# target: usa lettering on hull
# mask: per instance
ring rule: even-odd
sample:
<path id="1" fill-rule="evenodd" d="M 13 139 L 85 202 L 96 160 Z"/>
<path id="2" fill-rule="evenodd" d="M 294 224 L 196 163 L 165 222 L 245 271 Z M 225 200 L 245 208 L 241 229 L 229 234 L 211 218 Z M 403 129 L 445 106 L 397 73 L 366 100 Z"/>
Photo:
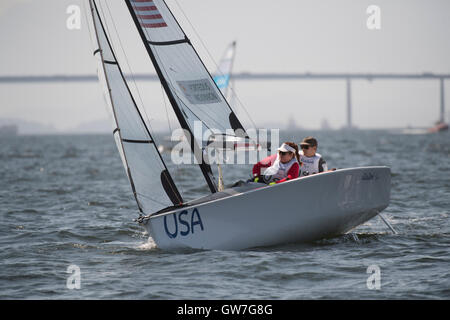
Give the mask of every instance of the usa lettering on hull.
<path id="1" fill-rule="evenodd" d="M 170 215 L 164 215 L 164 225 L 165 231 L 167 236 L 172 239 L 176 238 L 180 236 L 184 237 L 199 231 L 204 231 L 204 226 L 198 209 L 194 207 L 190 212 L 187 210 L 183 210 L 179 212 L 174 213 Z"/>

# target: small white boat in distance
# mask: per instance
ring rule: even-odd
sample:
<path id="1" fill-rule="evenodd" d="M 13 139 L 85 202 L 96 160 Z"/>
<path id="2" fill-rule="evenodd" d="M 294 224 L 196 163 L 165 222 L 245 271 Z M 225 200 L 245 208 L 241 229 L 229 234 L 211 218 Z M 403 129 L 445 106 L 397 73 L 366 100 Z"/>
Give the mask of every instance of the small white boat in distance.
<path id="1" fill-rule="evenodd" d="M 159 248 L 166 249 L 177 249 L 186 248 L 236 250 L 248 248 L 298 242 L 307 242 L 343 234 L 374 217 L 389 205 L 391 172 L 388 167 L 367 167 L 361 168 L 345 169 L 313 175 L 292 180 L 271 186 L 266 186 L 259 183 L 246 183 L 241 186 L 225 190 L 195 201 L 182 208 L 167 212 L 163 212 L 141 219 L 141 223 L 145 226 Z"/>

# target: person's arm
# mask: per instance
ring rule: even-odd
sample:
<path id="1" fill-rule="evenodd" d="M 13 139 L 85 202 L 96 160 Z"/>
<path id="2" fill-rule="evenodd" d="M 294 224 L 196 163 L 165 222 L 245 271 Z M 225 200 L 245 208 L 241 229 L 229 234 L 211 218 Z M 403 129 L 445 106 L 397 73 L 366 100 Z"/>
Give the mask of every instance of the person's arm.
<path id="1" fill-rule="evenodd" d="M 281 179 L 276 182 L 277 183 L 285 182 L 285 181 L 293 179 L 298 178 L 300 170 L 300 167 L 298 163 L 294 163 L 289 170 L 286 178 Z"/>
<path id="2" fill-rule="evenodd" d="M 257 163 L 253 166 L 252 173 L 254 177 L 260 175 L 261 165 L 261 163 L 259 162 Z"/>
<path id="3" fill-rule="evenodd" d="M 257 176 L 261 175 L 261 168 L 266 168 L 271 166 L 271 164 L 269 163 L 265 163 L 257 162 L 253 167 L 253 171 L 252 169 L 253 176 Z"/>
<path id="4" fill-rule="evenodd" d="M 261 175 L 261 168 L 266 168 L 271 166 L 275 160 L 276 158 L 276 154 L 274 155 L 269 156 L 258 162 L 253 166 L 252 172 L 254 177 L 257 176 Z"/>
<path id="5" fill-rule="evenodd" d="M 319 172 L 329 171 L 328 170 L 328 168 L 325 160 L 321 157 L 319 160 L 319 165 L 318 163 L 319 168 Z"/>

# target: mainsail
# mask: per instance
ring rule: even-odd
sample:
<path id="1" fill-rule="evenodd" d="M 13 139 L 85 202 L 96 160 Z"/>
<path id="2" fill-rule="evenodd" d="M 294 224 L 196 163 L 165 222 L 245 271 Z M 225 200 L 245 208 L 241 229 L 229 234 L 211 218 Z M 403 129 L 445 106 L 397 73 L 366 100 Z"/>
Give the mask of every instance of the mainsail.
<path id="1" fill-rule="evenodd" d="M 247 137 L 245 130 L 219 89 L 193 47 L 190 41 L 163 0 L 125 0 L 136 26 L 176 115 L 183 129 L 190 133 L 191 147 L 198 158 L 199 165 L 211 191 L 216 192 L 217 188 L 209 165 L 203 160 L 203 153 L 195 150 L 199 145 L 201 149 L 205 147 L 209 137 L 204 137 L 204 132 L 208 130 L 215 135 L 235 135 L 243 137 Z M 201 133 L 197 133 L 198 122 L 201 124 Z"/>
<path id="2" fill-rule="evenodd" d="M 159 152 L 153 138 L 146 125 L 131 93 L 110 43 L 95 0 L 89 0 L 98 48 L 93 52 L 99 59 L 99 76 L 105 86 L 105 94 L 108 105 L 112 111 L 115 124 L 113 134 L 138 205 L 141 212 L 149 214 L 173 205 L 180 205 L 183 200 L 177 189 Z"/>

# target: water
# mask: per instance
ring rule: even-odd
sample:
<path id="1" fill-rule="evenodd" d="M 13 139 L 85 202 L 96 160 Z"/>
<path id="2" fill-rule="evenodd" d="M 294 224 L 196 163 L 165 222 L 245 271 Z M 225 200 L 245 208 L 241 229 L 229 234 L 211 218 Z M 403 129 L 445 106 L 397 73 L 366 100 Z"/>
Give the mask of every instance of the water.
<path id="1" fill-rule="evenodd" d="M 359 227 L 351 234 L 307 244 L 296 244 L 239 251 L 212 251 L 190 250 L 174 253 L 159 250 L 140 226 L 131 220 L 137 217 L 137 208 L 115 146 L 111 136 L 21 136 L 0 140 L 0 262 L 0 299 L 450 299 L 450 224 L 450 134 L 422 135 L 403 135 L 380 131 L 359 131 L 355 132 L 312 132 L 319 141 L 319 150 L 330 166 L 339 168 L 372 165 L 386 165 L 392 168 L 392 183 L 391 202 L 384 215 L 399 233 L 394 236 L 378 217 Z M 185 168 L 175 170 L 181 189 L 192 197 L 201 196 L 205 189 L 201 187 L 202 178 Z M 77 265 L 81 271 L 80 289 L 68 289 L 69 265 Z M 366 282 L 373 273 L 367 273 L 368 267 L 375 265 L 380 269 L 380 290 L 370 290 Z M 240 166 L 225 179 L 245 179 L 251 171 L 251 166 Z M 311 132 L 288 132 L 282 139 L 298 141 Z"/>

